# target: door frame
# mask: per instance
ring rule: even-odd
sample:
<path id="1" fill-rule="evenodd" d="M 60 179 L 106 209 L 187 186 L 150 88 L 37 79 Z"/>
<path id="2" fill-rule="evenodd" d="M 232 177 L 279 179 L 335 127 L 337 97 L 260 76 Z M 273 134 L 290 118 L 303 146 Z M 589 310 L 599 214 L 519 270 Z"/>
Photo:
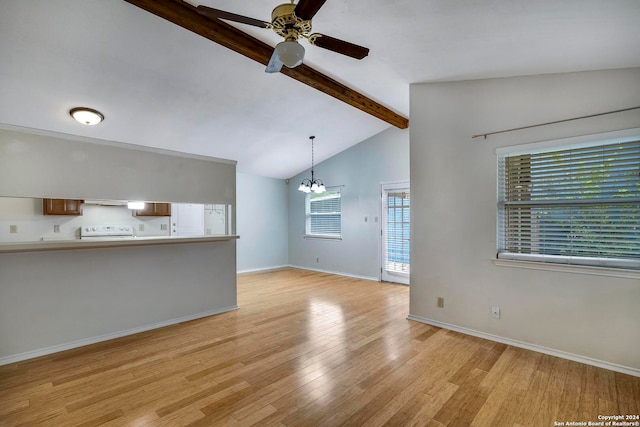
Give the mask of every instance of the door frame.
<path id="1" fill-rule="evenodd" d="M 378 280 L 382 282 L 384 263 L 384 256 L 383 252 L 385 248 L 383 231 L 386 224 L 384 224 L 385 219 L 384 204 L 384 197 L 385 191 L 388 191 L 396 189 L 410 189 L 410 180 L 404 181 L 396 181 L 382 182 L 380 183 L 379 204 L 378 238 Z M 410 278 L 410 274 L 406 279 L 406 283 L 400 282 L 389 282 L 394 283 L 409 285 Z"/>

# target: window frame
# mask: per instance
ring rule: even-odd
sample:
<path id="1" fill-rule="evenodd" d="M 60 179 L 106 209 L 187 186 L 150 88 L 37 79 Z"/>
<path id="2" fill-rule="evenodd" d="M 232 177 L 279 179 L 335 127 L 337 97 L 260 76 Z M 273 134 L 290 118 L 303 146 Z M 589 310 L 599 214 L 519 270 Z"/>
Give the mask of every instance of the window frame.
<path id="1" fill-rule="evenodd" d="M 551 152 L 562 150 L 583 148 L 637 141 L 640 137 L 640 128 L 626 130 L 526 144 L 496 149 L 498 165 L 497 182 L 496 248 L 497 252 L 494 264 L 505 266 L 517 266 L 526 268 L 545 269 L 544 265 L 551 265 L 551 269 L 566 268 L 571 271 L 583 269 L 586 274 L 597 274 L 592 272 L 598 269 L 616 271 L 624 270 L 635 276 L 640 274 L 640 258 L 612 258 L 592 256 L 581 257 L 574 255 L 547 255 L 540 253 L 534 253 L 530 254 L 507 252 L 505 250 L 506 221 L 503 216 L 505 212 L 505 198 L 503 193 L 505 181 L 505 173 L 504 162 L 506 157 Z M 634 197 L 630 202 L 634 204 L 638 201 Z M 600 205 L 608 205 L 604 199 Z M 595 197 L 593 205 L 599 204 Z M 546 206 L 543 201 L 537 206 Z"/>
<path id="2" fill-rule="evenodd" d="M 326 193 L 322 193 L 320 194 L 334 193 L 338 193 L 340 201 L 340 212 L 332 212 L 331 215 L 339 215 L 339 220 L 340 230 L 339 234 L 333 234 L 311 233 L 311 219 L 314 214 L 310 211 L 311 198 L 314 193 L 309 193 L 305 194 L 305 228 L 303 237 L 313 239 L 342 240 L 342 196 L 343 196 L 341 187 L 326 187 Z M 315 215 L 321 216 L 322 215 L 316 214 Z"/>

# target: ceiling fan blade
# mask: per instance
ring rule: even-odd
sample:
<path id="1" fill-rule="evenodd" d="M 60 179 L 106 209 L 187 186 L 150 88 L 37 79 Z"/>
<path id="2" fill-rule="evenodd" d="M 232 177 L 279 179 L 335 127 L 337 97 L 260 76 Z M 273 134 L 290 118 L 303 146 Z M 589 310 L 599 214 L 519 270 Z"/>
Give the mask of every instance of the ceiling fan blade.
<path id="1" fill-rule="evenodd" d="M 295 15 L 300 18 L 304 20 L 309 20 L 313 18 L 313 17 L 324 4 L 327 0 L 300 0 L 296 6 L 294 10 Z"/>
<path id="2" fill-rule="evenodd" d="M 283 64 L 280 60 L 276 49 L 274 49 L 271 57 L 267 66 L 265 70 L 266 73 L 279 73 L 282 68 Z"/>
<path id="3" fill-rule="evenodd" d="M 211 18 L 216 18 L 245 24 L 263 28 L 269 28 L 271 24 L 260 20 L 236 14 L 216 9 L 201 5 L 198 5 L 196 9 L 199 14 Z"/>
<path id="4" fill-rule="evenodd" d="M 361 59 L 367 56 L 369 52 L 368 48 L 318 33 L 315 33 L 308 37 L 310 44 L 336 52 L 344 55 L 358 59 Z"/>

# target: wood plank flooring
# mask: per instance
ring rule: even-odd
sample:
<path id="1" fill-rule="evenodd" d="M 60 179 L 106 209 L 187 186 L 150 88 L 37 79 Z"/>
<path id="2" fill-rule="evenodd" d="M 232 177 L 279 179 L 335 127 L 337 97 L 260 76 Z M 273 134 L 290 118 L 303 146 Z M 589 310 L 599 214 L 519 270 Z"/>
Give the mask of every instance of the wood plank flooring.
<path id="1" fill-rule="evenodd" d="M 69 426 L 336 426 L 340 425 L 367 426 L 553 426 L 555 421 L 598 421 L 597 415 L 640 414 L 640 379 L 406 320 L 408 312 L 408 287 L 367 281 L 292 269 L 274 272 L 238 276 L 239 310 L 10 365 L 0 367 L 0 426 Z"/>

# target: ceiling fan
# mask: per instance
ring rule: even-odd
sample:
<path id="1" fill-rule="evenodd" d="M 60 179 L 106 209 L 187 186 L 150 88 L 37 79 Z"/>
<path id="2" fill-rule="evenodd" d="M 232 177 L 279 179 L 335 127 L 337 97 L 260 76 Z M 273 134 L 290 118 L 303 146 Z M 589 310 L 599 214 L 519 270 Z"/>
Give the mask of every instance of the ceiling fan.
<path id="1" fill-rule="evenodd" d="M 273 48 L 267 44 L 219 19 L 212 19 L 199 14 L 196 6 L 182 0 L 123 0 L 156 16 L 181 27 L 191 32 L 262 64 L 268 64 L 273 54 Z M 373 99 L 351 88 L 312 68 L 302 63 L 299 67 L 282 69 L 282 74 L 322 92 L 334 98 L 401 129 L 408 128 L 409 120 Z M 364 50 L 360 56 L 366 56 L 368 49 L 358 47 Z M 317 5 L 312 17 L 321 5 Z M 315 3 L 311 1 L 305 8 Z"/>
<path id="2" fill-rule="evenodd" d="M 310 44 L 357 59 L 362 59 L 368 55 L 370 49 L 358 45 L 318 33 L 311 34 L 312 18 L 327 0 L 301 0 L 296 4 L 291 0 L 291 4 L 285 3 L 277 6 L 272 10 L 271 22 L 264 21 L 220 10 L 202 5 L 198 5 L 196 9 L 199 14 L 211 18 L 221 19 L 273 30 L 285 39 L 276 46 L 265 71 L 269 73 L 279 73 L 283 65 L 289 68 L 294 68 L 302 63 L 305 51 L 303 46 L 297 42 L 300 37 L 306 38 Z"/>

